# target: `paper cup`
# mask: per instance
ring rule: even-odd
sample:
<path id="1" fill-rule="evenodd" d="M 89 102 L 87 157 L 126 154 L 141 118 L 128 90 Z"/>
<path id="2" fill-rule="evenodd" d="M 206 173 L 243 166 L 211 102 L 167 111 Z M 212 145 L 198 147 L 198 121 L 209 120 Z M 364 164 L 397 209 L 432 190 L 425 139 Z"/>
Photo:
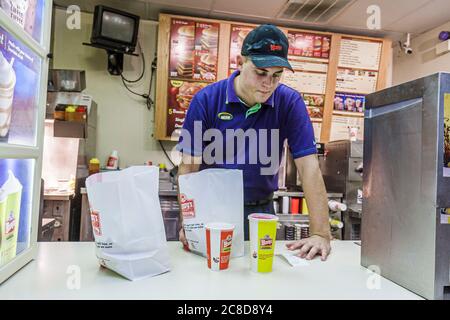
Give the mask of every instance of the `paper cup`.
<path id="1" fill-rule="evenodd" d="M 224 270 L 228 268 L 231 251 L 234 226 L 233 224 L 225 223 L 209 223 L 205 226 L 206 232 L 206 240 L 207 258 L 208 268 L 215 271 Z"/>
<path id="2" fill-rule="evenodd" d="M 278 217 L 270 214 L 256 213 L 249 215 L 250 237 L 251 270 L 255 272 L 271 272 L 272 268 L 276 236 Z"/>

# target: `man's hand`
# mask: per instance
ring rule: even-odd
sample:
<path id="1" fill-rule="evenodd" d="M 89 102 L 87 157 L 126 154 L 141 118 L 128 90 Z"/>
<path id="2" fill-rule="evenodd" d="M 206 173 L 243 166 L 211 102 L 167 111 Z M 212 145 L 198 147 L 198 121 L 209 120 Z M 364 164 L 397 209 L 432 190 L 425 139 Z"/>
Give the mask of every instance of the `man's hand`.
<path id="1" fill-rule="evenodd" d="M 330 241 L 323 237 L 316 235 L 312 235 L 311 237 L 300 240 L 292 243 L 286 244 L 286 246 L 289 250 L 293 250 L 300 249 L 297 255 L 302 258 L 309 260 L 313 259 L 316 255 L 321 254 L 321 260 L 324 261 L 326 260 L 331 250 Z"/>

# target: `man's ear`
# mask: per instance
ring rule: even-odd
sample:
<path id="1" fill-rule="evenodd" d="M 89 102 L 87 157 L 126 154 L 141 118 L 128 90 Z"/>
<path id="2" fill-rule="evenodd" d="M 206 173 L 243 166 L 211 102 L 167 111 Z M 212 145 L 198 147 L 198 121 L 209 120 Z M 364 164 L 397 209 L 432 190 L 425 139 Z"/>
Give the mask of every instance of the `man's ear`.
<path id="1" fill-rule="evenodd" d="M 247 59 L 240 55 L 237 55 L 236 60 L 238 70 L 242 71 L 242 67 L 246 60 Z"/>

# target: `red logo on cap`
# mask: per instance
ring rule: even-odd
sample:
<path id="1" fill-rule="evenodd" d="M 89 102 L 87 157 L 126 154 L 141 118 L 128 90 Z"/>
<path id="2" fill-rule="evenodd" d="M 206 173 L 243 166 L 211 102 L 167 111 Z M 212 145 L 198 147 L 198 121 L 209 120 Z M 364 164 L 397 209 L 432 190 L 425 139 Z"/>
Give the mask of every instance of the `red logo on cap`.
<path id="1" fill-rule="evenodd" d="M 273 51 L 278 51 L 282 50 L 282 46 L 280 45 L 270 45 L 270 50 Z"/>

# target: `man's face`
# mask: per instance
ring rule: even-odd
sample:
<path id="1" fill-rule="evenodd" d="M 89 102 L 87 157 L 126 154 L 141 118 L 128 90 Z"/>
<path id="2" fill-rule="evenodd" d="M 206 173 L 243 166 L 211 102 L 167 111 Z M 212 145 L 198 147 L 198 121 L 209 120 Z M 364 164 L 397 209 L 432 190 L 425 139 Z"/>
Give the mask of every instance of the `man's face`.
<path id="1" fill-rule="evenodd" d="M 245 92 L 245 96 L 257 103 L 263 103 L 269 98 L 276 88 L 283 72 L 283 68 L 279 67 L 257 68 L 249 58 L 243 57 L 238 57 L 238 62 L 240 73 L 240 84 Z"/>

